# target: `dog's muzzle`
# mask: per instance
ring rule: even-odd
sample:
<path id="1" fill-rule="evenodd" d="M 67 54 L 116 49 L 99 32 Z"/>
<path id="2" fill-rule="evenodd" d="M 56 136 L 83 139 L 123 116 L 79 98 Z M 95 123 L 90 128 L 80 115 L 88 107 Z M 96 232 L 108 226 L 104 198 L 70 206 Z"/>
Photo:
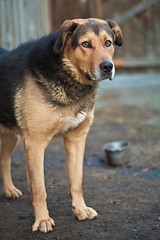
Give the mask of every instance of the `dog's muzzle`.
<path id="1" fill-rule="evenodd" d="M 87 72 L 85 72 L 85 75 L 88 80 L 93 81 L 99 82 L 100 81 L 107 79 L 112 80 L 114 78 L 115 72 L 115 68 L 113 63 L 109 61 L 105 61 L 103 62 L 99 65 L 100 66 L 96 68 L 93 75 L 91 75 Z"/>
<path id="2" fill-rule="evenodd" d="M 108 79 L 112 80 L 113 79 L 115 72 L 114 66 L 112 62 L 108 61 L 103 61 L 105 62 L 102 62 L 99 66 L 101 72 L 100 75 L 101 73 L 101 78 L 104 79 L 110 78 Z"/>

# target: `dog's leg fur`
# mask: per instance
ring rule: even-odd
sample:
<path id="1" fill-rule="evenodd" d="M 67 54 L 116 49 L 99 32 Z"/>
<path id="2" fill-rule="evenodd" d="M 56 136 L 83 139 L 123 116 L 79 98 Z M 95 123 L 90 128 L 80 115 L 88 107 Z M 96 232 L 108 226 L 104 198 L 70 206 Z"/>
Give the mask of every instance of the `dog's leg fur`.
<path id="1" fill-rule="evenodd" d="M 32 202 L 34 209 L 35 218 L 35 222 L 32 227 L 33 232 L 38 230 L 38 229 L 42 232 L 47 232 L 52 230 L 52 225 L 55 225 L 53 219 L 49 217 L 46 201 L 47 194 L 46 194 L 44 178 L 44 151 L 46 146 L 48 142 L 47 142 L 43 140 L 43 136 L 38 138 L 32 138 L 28 136 L 24 137 L 25 148 L 27 163 L 29 179 L 30 188 L 32 195 Z"/>
<path id="2" fill-rule="evenodd" d="M 11 154 L 15 147 L 18 141 L 18 136 L 15 134 L 11 132 L 3 132 L 2 134 L 1 132 L 2 146 L 0 158 L 0 164 L 2 176 L 4 193 L 5 193 L 5 197 L 10 198 L 19 198 L 22 194 L 14 185 L 12 181 L 11 174 L 11 157 L 10 159 Z"/>
<path id="3" fill-rule="evenodd" d="M 64 138 L 64 143 L 66 154 L 66 161 L 67 169 L 69 184 L 69 192 L 72 198 L 72 207 L 74 215 L 78 218 L 78 220 L 92 219 L 98 216 L 97 212 L 91 208 L 86 206 L 83 196 L 82 189 L 83 166 L 83 161 L 85 145 L 86 136 L 90 125 L 92 121 L 92 114 L 88 114 L 88 115 L 84 121 L 76 128 L 69 132 Z"/>

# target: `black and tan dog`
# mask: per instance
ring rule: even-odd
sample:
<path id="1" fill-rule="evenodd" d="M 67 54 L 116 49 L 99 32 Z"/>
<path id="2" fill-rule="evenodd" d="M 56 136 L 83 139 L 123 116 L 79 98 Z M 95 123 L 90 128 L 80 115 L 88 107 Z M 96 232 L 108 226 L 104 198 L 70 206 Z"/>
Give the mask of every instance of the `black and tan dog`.
<path id="1" fill-rule="evenodd" d="M 65 21 L 58 32 L 49 35 L 38 40 L 21 45 L 12 51 L 8 51 L 0 48 L 0 134 L 2 141 L 2 147 L 0 161 L 3 183 L 4 192 L 6 197 L 18 198 L 22 194 L 14 185 L 11 178 L 10 167 L 10 156 L 18 140 L 18 134 L 23 137 L 27 162 L 29 181 L 35 216 L 35 222 L 32 227 L 33 231 L 39 230 L 43 232 L 51 231 L 54 224 L 53 219 L 49 217 L 46 202 L 46 195 L 44 179 L 44 152 L 47 145 L 54 136 L 59 136 L 63 137 L 66 154 L 66 161 L 69 184 L 69 191 L 72 198 L 72 208 L 75 215 L 79 220 L 90 219 L 97 217 L 97 212 L 91 208 L 87 207 L 84 201 L 82 191 L 82 167 L 86 136 L 93 119 L 93 108 L 97 91 L 98 82 L 105 79 L 112 79 L 115 72 L 112 60 L 114 53 L 115 45 L 122 45 L 122 34 L 118 25 L 111 20 L 89 19 L 76 19 Z"/>

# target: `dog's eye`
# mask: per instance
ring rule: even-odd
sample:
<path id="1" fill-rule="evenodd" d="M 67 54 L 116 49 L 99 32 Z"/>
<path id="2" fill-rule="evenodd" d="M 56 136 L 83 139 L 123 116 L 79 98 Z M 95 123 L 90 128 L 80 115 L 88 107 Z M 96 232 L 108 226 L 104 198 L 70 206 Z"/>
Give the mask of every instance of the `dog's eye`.
<path id="1" fill-rule="evenodd" d="M 107 47 L 111 46 L 112 42 L 110 40 L 106 40 L 105 43 L 106 48 Z"/>
<path id="2" fill-rule="evenodd" d="M 81 45 L 86 48 L 92 48 L 92 45 L 88 42 L 86 41 L 81 44 Z"/>

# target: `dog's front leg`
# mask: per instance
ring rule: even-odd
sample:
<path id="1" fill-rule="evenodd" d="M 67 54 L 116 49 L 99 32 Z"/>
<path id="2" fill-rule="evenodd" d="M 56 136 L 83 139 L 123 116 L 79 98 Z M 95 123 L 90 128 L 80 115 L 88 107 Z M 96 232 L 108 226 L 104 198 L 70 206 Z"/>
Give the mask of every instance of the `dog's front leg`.
<path id="1" fill-rule="evenodd" d="M 64 138 L 64 143 L 66 154 L 66 162 L 67 170 L 69 185 L 69 192 L 72 198 L 72 209 L 74 214 L 79 220 L 92 219 L 98 216 L 97 212 L 93 209 L 89 207 L 86 206 L 83 196 L 82 189 L 83 167 L 83 161 L 85 145 L 86 136 L 88 131 L 89 126 L 91 122 L 91 115 L 84 120 L 77 128 L 69 132 Z"/>
<path id="2" fill-rule="evenodd" d="M 49 217 L 46 201 L 47 194 L 46 193 L 44 179 L 44 156 L 45 144 L 40 141 L 36 138 L 37 139 L 28 138 L 30 137 L 25 137 L 24 140 L 26 156 L 27 161 L 28 173 L 30 188 L 32 196 L 32 202 L 34 209 L 35 218 L 35 222 L 32 227 L 32 230 L 35 231 L 39 229 L 42 232 L 47 232 L 52 230 L 52 226 L 55 225 L 53 219 Z"/>

